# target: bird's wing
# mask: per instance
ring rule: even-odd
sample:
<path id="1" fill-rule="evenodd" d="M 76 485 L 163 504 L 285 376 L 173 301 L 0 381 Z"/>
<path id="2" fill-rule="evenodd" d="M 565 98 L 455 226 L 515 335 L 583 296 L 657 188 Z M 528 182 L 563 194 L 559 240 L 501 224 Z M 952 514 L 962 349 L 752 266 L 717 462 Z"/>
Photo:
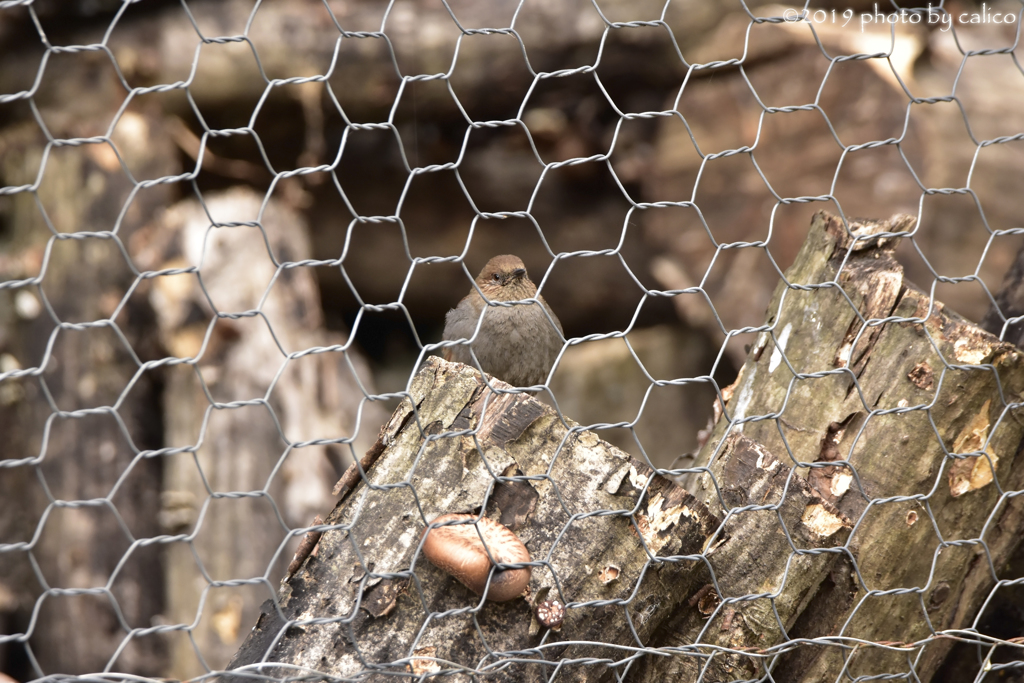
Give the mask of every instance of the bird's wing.
<path id="1" fill-rule="evenodd" d="M 448 341 L 471 337 L 474 333 L 479 320 L 482 306 L 474 306 L 474 297 L 470 295 L 460 301 L 456 308 L 449 310 L 447 314 L 443 336 L 443 340 Z"/>
<path id="2" fill-rule="evenodd" d="M 474 297 L 472 293 L 466 297 L 454 308 L 448 311 L 442 339 L 448 341 L 469 338 L 474 334 L 480 313 L 479 308 L 474 305 L 479 296 Z M 466 363 L 471 363 L 471 357 L 468 345 L 449 346 L 443 349 L 442 356 L 445 360 Z"/>
<path id="3" fill-rule="evenodd" d="M 542 297 L 538 297 L 538 299 L 542 304 L 551 318 L 560 335 L 564 336 L 564 332 L 561 323 L 559 319 L 552 309 Z"/>

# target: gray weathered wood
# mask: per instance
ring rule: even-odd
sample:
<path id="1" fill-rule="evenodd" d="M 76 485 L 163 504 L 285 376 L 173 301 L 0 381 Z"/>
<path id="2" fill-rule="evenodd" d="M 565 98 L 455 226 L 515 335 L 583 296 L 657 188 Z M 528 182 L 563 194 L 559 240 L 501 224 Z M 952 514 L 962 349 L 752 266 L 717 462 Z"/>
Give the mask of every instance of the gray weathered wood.
<path id="1" fill-rule="evenodd" d="M 810 600 L 808 611 L 792 624 L 790 637 L 839 637 L 911 643 L 928 637 L 932 630 L 966 628 L 994 583 L 992 567 L 1000 568 L 1018 543 L 1022 524 L 1020 499 L 1000 500 L 1000 490 L 1021 489 L 1024 477 L 1018 454 L 1024 426 L 1010 403 L 1020 400 L 1024 380 L 1021 352 L 966 321 L 904 280 L 902 268 L 893 255 L 898 238 L 875 238 L 851 242 L 840 219 L 819 212 L 803 248 L 785 278 L 795 285 L 840 285 L 799 290 L 778 284 L 769 311 L 770 332 L 759 333 L 725 408 L 734 423 L 722 418 L 697 461 L 705 463 L 714 458 L 725 435 L 739 433 L 764 445 L 811 486 L 857 526 L 847 545 L 852 567 L 839 567 Z M 930 679 L 952 642 L 941 640 L 903 651 L 861 645 L 848 671 L 854 676 L 907 671 L 909 656 L 921 681 Z M 838 674 L 850 649 L 813 647 L 783 657 L 778 666 L 784 680 L 831 680 Z M 899 216 L 887 221 L 859 221 L 851 226 L 859 236 L 910 229 L 912 218 Z M 867 597 L 867 590 L 915 589 L 904 595 Z M 941 544 L 983 537 L 989 556 L 980 544 L 957 547 Z M 864 325 L 891 316 L 925 321 Z M 954 459 L 944 454 L 982 451 L 988 455 Z M 795 377 L 796 373 L 822 373 L 818 377 Z M 740 422 L 762 414 L 766 420 Z M 992 481 L 989 457 L 999 486 Z M 963 368 L 983 364 L 992 368 Z"/>
<path id="2" fill-rule="evenodd" d="M 795 550 L 835 550 L 848 539 L 850 524 L 832 505 L 822 499 L 805 480 L 795 476 L 788 462 L 776 458 L 767 449 L 737 432 L 732 432 L 711 469 L 718 487 L 707 476 L 696 496 L 726 520 L 710 543 L 708 555 L 713 574 L 704 597 L 694 608 L 677 610 L 647 645 L 654 647 L 674 647 L 699 656 L 649 658 L 635 681 L 695 680 L 704 669 L 709 681 L 754 678 L 761 674 L 762 651 L 779 643 L 826 576 L 835 569 L 839 554 L 829 552 L 798 554 Z M 756 656 L 722 652 L 723 648 L 753 650 Z M 729 512 L 750 506 L 758 509 L 741 512 Z"/>
<path id="3" fill-rule="evenodd" d="M 529 396 L 491 393 L 473 368 L 430 358 L 410 387 L 417 412 L 405 401 L 382 431 L 379 442 L 385 450 L 368 476 L 375 488 L 361 484 L 338 504 L 325 523 L 340 526 L 324 533 L 318 551 L 281 590 L 280 605 L 286 619 L 339 618 L 339 622 L 290 629 L 273 646 L 267 659 L 345 676 L 363 669 L 359 659 L 391 671 L 433 665 L 410 657 L 435 657 L 438 667 L 495 669 L 503 660 L 488 656 L 483 642 L 494 651 L 540 648 L 495 675 L 501 680 L 547 680 L 558 657 L 623 659 L 648 639 L 661 618 L 691 595 L 700 576 L 694 560 L 666 563 L 650 562 L 645 547 L 660 556 L 698 554 L 718 522 L 689 494 L 588 432 L 572 432 L 553 410 Z M 448 512 L 473 512 L 482 506 L 519 534 L 536 562 L 529 590 L 534 596 L 544 590 L 566 602 L 629 601 L 628 606 L 613 604 L 570 609 L 560 635 L 531 635 L 531 606 L 523 599 L 479 607 L 475 616 L 464 611 L 478 606 L 479 598 L 418 555 L 418 543 L 426 521 Z M 234 669 L 258 663 L 283 626 L 273 605 L 267 604 L 251 636 L 231 664 Z M 618 567 L 618 578 L 604 585 L 599 575 L 607 567 Z M 460 613 L 427 621 L 427 614 L 462 609 Z M 495 484 L 496 474 L 529 478 Z M 608 643 L 610 647 L 579 645 L 580 640 Z M 573 676 L 589 677 L 592 667 Z M 354 633 L 358 652 L 348 637 Z M 631 634 L 630 620 L 640 640 Z"/>
<path id="4" fill-rule="evenodd" d="M 708 467 L 689 494 L 586 432 L 576 432 L 550 408 L 525 395 L 492 394 L 473 369 L 431 358 L 412 383 L 410 396 L 381 432 L 378 458 L 364 480 L 338 502 L 317 551 L 281 589 L 278 607 L 269 601 L 231 667 L 248 672 L 265 660 L 343 677 L 373 666 L 390 672 L 488 671 L 498 680 L 545 680 L 557 659 L 567 680 L 599 680 L 610 672 L 591 657 L 629 669 L 630 680 L 742 679 L 774 671 L 791 681 L 837 676 L 850 649 L 786 646 L 787 638 L 822 638 L 836 644 L 854 638 L 891 644 L 859 647 L 850 670 L 863 674 L 905 670 L 910 656 L 922 681 L 932 676 L 947 648 L 941 639 L 924 648 L 898 645 L 928 638 L 930 630 L 964 627 L 992 586 L 989 561 L 972 546 L 939 548 L 941 541 L 974 540 L 982 534 L 996 567 L 1009 555 L 1020 536 L 1021 509 L 986 479 L 990 461 L 1002 488 L 1021 488 L 1021 467 L 1014 467 L 1023 427 L 1004 404 L 1018 397 L 1024 382 L 1021 353 L 961 319 L 905 282 L 892 253 L 896 239 L 871 235 L 905 229 L 906 218 L 853 224 L 856 234 L 869 238 L 852 244 L 839 220 L 820 213 L 787 279 L 798 286 L 837 282 L 844 287 L 777 288 L 769 316 L 772 333 L 761 332 L 735 385 L 725 392 L 727 418 L 719 420 L 698 458 Z M 530 594 L 554 591 L 571 606 L 560 634 L 536 633 L 527 600 L 488 605 L 418 555 L 418 541 L 427 521 L 447 513 L 481 510 L 513 527 L 536 560 Z M 602 585 L 601 570 L 613 565 L 621 570 L 617 580 Z M 943 365 L 943 359 L 959 365 L 991 363 L 995 372 Z M 302 623 L 282 631 L 285 620 L 337 619 L 327 624 Z M 864 325 L 893 315 L 925 321 Z M 524 474 L 517 491 L 494 477 Z M 870 412 L 930 406 L 935 429 L 923 409 L 874 415 Z M 673 648 L 675 656 L 645 656 L 643 648 Z M 905 595 L 867 597 L 867 592 L 911 588 Z M 943 449 L 962 454 L 985 449 L 986 456 L 947 458 Z M 675 560 L 649 562 L 635 528 L 654 555 Z M 520 652 L 514 662 L 487 653 Z M 581 604 L 597 600 L 623 601 L 610 605 Z"/>

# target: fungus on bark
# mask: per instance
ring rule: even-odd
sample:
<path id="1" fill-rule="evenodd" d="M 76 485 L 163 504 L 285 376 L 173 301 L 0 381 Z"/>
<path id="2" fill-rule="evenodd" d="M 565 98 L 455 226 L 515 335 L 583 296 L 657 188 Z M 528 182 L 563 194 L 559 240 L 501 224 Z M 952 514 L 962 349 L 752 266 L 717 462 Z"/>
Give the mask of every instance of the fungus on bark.
<path id="1" fill-rule="evenodd" d="M 491 558 L 500 565 L 526 563 L 532 561 L 527 548 L 512 531 L 500 523 L 485 517 L 481 518 L 466 514 L 449 514 L 436 518 L 424 532 L 423 553 L 431 563 L 451 575 L 476 594 L 486 596 L 488 600 L 502 602 L 513 599 L 523 594 L 529 582 L 531 573 L 530 567 L 492 570 Z"/>
<path id="2" fill-rule="evenodd" d="M 542 625 L 555 631 L 560 631 L 566 612 L 564 605 L 556 598 L 543 601 L 537 605 L 535 613 L 538 620 Z"/>

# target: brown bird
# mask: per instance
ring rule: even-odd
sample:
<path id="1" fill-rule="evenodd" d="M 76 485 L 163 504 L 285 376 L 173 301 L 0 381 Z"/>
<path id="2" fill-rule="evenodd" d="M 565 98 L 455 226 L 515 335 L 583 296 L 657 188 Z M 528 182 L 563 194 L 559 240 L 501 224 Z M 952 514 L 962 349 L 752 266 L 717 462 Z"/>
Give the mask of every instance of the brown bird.
<path id="1" fill-rule="evenodd" d="M 483 371 L 516 387 L 534 386 L 544 382 L 563 344 L 563 334 L 560 322 L 530 279 L 521 259 L 513 255 L 500 255 L 491 259 L 476 278 L 476 283 L 488 300 L 499 302 L 519 301 L 536 297 L 539 303 L 500 306 L 488 305 L 475 288 L 447 313 L 443 339 L 447 341 L 472 338 L 482 315 L 479 332 L 471 346 Z M 447 360 L 473 365 L 469 344 L 446 346 L 442 356 Z"/>

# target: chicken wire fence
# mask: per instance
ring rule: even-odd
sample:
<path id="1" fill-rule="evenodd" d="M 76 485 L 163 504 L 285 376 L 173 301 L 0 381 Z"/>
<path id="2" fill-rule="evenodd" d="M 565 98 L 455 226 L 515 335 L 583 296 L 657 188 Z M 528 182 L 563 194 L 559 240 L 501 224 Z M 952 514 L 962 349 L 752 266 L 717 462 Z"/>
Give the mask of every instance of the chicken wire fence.
<path id="1" fill-rule="evenodd" d="M 3 667 L 22 680 L 89 674 L 100 679 L 219 676 L 263 610 L 277 618 L 268 647 L 238 664 L 235 675 L 264 679 L 486 678 L 639 680 L 653 659 L 691 661 L 696 680 L 726 680 L 714 667 L 728 661 L 733 680 L 786 680 L 787 655 L 810 650 L 836 653 L 820 680 L 931 680 L 939 664 L 924 664 L 936 644 L 958 643 L 961 666 L 946 680 L 1003 680 L 1024 665 L 1018 630 L 990 628 L 984 617 L 1016 595 L 1011 550 L 990 551 L 994 530 L 1017 519 L 1019 479 L 1003 473 L 993 450 L 1000 427 L 1018 420 L 1013 381 L 993 392 L 990 421 L 972 442 L 944 439 L 932 411 L 962 374 L 1002 372 L 992 357 L 950 356 L 929 321 L 942 293 L 964 284 L 986 305 L 1010 257 L 1020 176 L 981 172 L 989 149 L 1012 150 L 1024 133 L 1009 104 L 1024 82 L 1018 56 L 1020 6 L 891 8 L 731 7 L 728 19 L 696 5 L 666 6 L 639 20 L 628 7 L 595 2 L 531 21 L 529 3 L 509 3 L 501 20 L 477 24 L 481 8 L 396 2 L 375 6 L 377 30 L 354 29 L 356 10 L 338 3 L 164 3 L 137 19 L 134 1 L 95 11 L 107 23 L 94 42 L 59 44 L 45 28 L 65 10 L 87 24 L 78 4 L 54 11 L 29 0 L 3 0 L 0 15 L 37 44 L 36 69 L 21 72 L 23 86 L 4 93 L 3 186 L 9 248 L 2 259 L 0 360 L 6 536 L 0 546 Z M 623 339 L 644 386 L 633 420 L 597 419 L 590 428 L 630 433 L 638 457 L 665 477 L 713 490 L 724 515 L 698 552 L 661 556 L 640 539 L 643 569 L 615 599 L 577 599 L 557 578 L 567 568 L 557 551 L 564 538 L 594 518 L 621 517 L 644 539 L 641 501 L 658 477 L 642 478 L 636 502 L 619 508 L 572 509 L 551 545 L 530 548 L 535 578 L 543 573 L 571 616 L 616 609 L 628 625 L 626 638 L 590 643 L 542 627 L 516 650 L 491 650 L 488 611 L 514 609 L 475 599 L 452 582 L 445 590 L 465 603 L 447 611 L 428 608 L 425 585 L 443 579 L 424 561 L 418 535 L 432 516 L 415 496 L 416 461 L 401 477 L 350 493 L 351 521 L 310 525 L 312 514 L 332 511 L 331 483 L 374 441 L 384 405 L 402 407 L 422 363 L 444 346 L 424 336 L 410 299 L 424 269 L 454 263 L 462 296 L 480 265 L 467 256 L 487 224 L 524 219 L 547 257 L 534 279 L 563 320 L 575 302 L 550 294 L 559 269 L 589 259 L 611 259 L 625 271 L 636 311 L 619 330 L 568 336 L 552 375 L 577 347 Z M 828 370 L 804 366 L 778 319 L 787 300 L 822 291 L 842 294 L 853 317 L 849 349 L 884 327 L 920 329 L 935 367 L 928 400 L 892 405 L 869 402 L 847 359 Z M 277 599 L 284 566 L 306 532 L 337 534 L 362 558 L 374 530 L 364 509 L 369 490 L 414 494 L 402 566 L 381 567 L 364 558 L 351 610 L 287 616 Z M 664 387 L 713 386 L 724 428 L 705 461 L 651 459 L 636 427 Z M 609 247 L 557 250 L 559 225 L 537 214 L 542 191 L 578 167 L 600 167 L 625 207 Z M 883 493 L 861 483 L 853 450 L 871 425 L 907 413 L 931 422 L 923 437 L 940 456 L 926 487 Z M 924 312 L 862 312 L 843 280 L 861 245 L 900 237 L 931 291 Z M 810 382 L 849 376 L 864 413 L 826 466 L 789 445 L 788 397 Z M 793 280 L 764 323 L 763 308 L 795 252 L 781 228 L 785 210 L 805 205 L 837 213 L 852 239 L 834 277 L 817 283 Z M 857 530 L 881 508 L 896 508 L 932 532 L 924 582 L 888 585 L 861 571 Z M 283 167 L 259 131 L 262 112 L 282 89 L 321 87 L 324 107 L 342 122 L 336 150 L 307 131 L 305 152 L 319 149 L 324 162 Z M 683 73 L 663 109 L 635 109 L 608 89 L 600 69 L 618 36 L 647 30 L 663 36 L 661 58 Z M 781 513 L 808 469 L 851 473 L 845 486 L 864 501 L 843 542 L 805 548 Z M 717 579 L 713 556 L 737 518 L 765 512 L 777 516 L 787 555 L 781 574 L 757 591 L 734 593 Z M 785 487 L 773 502 L 736 504 L 714 463 L 732 434 L 770 423 L 784 442 Z M 523 210 L 483 210 L 473 187 L 473 134 L 506 129 L 521 133 L 536 168 Z M 658 375 L 632 346 L 642 308 L 654 299 L 672 299 L 679 314 L 714 341 L 708 363 L 686 374 Z M 511 40 L 528 86 L 507 118 L 481 118 L 463 106 L 455 84 L 460 72 L 498 68 L 462 59 L 469 40 Z M 390 212 L 364 213 L 340 172 L 354 136 L 371 130 L 394 136 L 403 183 Z M 688 279 L 662 261 L 657 288 L 628 253 L 643 215 L 686 210 L 707 257 Z M 824 192 L 790 191 L 766 133 L 773 119 L 803 113 L 817 116 L 830 150 Z M 862 63 L 900 104 L 892 134 L 849 141 L 828 87 L 852 63 Z M 895 152 L 858 183 L 894 184 L 881 171 L 909 176 L 915 220 L 857 233 L 849 205 L 871 214 L 873 204 L 843 199 L 843 173 L 875 149 Z M 855 599 L 843 606 L 814 602 L 815 611 L 838 610 L 835 624 L 805 618 L 800 635 L 778 605 L 807 557 L 848 560 Z M 701 613 L 702 626 L 684 643 L 654 643 L 640 634 L 661 603 L 636 596 L 665 563 L 707 567 L 708 580 L 679 598 L 677 610 Z M 363 656 L 364 596 L 383 581 L 408 580 L 402 609 L 421 609 L 422 625 L 392 662 Z M 398 119 L 414 85 L 440 83 L 464 128 L 451 161 L 420 165 L 419 139 Z M 407 206 L 416 180 L 443 173 L 452 177 L 472 216 L 462 238 L 421 248 Z M 417 348 L 405 363 L 403 390 L 378 392 L 357 343 L 361 323 L 382 311 L 399 311 Z M 200 92 L 196 73 L 226 45 L 240 45 L 255 67 L 257 97 L 241 125 L 216 127 L 204 103 L 236 96 L 231 82 Z M 611 113 L 601 151 L 565 145 L 576 119 L 534 106 L 538 91 L 585 79 Z M 720 380 L 748 356 L 732 348 L 745 340 L 789 374 L 784 405 L 753 416 Z M 702 130 L 686 108 L 691 96 L 726 71 L 754 105 L 749 144 L 725 145 L 707 130 L 735 123 L 721 106 Z M 367 92 L 387 69 L 397 86 L 385 94 L 385 119 L 367 119 L 330 81 L 350 44 L 384 50 L 384 71 L 361 73 Z M 317 176 L 342 205 L 340 255 L 313 259 L 294 182 Z M 722 232 L 700 195 L 718 162 L 742 158 L 748 172 L 725 182 L 723 207 L 758 191 L 769 207 L 749 233 Z M 105 63 L 121 99 L 97 111 L 86 99 L 106 86 L 63 81 L 72 119 L 53 117 L 45 77 L 59 59 L 87 55 Z M 401 236 L 403 260 L 372 262 L 370 270 L 403 272 L 393 300 L 367 298 L 352 274 L 365 256 L 350 248 L 360 230 L 387 228 Z M 923 108 L 953 106 L 967 163 L 962 183 L 939 184 L 914 156 L 955 144 L 941 124 L 913 140 L 912 121 Z M 963 197 L 973 210 L 976 240 L 952 245 L 977 260 L 965 265 L 930 250 L 928 228 L 941 220 L 932 197 Z M 796 28 L 805 41 L 788 53 L 820 67 L 806 99 L 787 100 L 802 72 L 791 70 L 759 89 L 757 73 L 784 53 L 756 52 L 751 35 L 792 37 Z M 275 648 L 291 633 L 332 627 L 350 666 L 275 665 Z M 965 487 L 987 491 L 972 533 L 947 535 L 948 521 L 934 509 L 953 468 L 973 462 Z M 550 23 L 548 37 L 590 30 L 591 60 L 543 71 L 523 27 Z M 324 332 L 312 273 L 339 273 L 358 310 L 345 337 Z M 926 49 L 958 58 L 942 91 L 911 80 L 901 41 L 909 30 Z M 980 598 L 955 619 L 931 618 L 962 576 L 939 561 L 966 548 L 962 563 L 981 567 Z M 697 160 L 687 175 L 652 185 L 632 168 L 657 146 L 688 145 Z M 910 620 L 892 626 L 906 638 L 854 634 L 856 616 L 878 600 L 913 600 Z M 435 624 L 469 616 L 463 638 L 480 643 L 487 656 L 463 661 L 423 648 Z M 180 79 L 141 85 L 146 42 L 161 42 L 187 66 Z M 197 135 L 156 122 L 140 101 L 167 93 L 185 96 Z M 456 34 L 449 60 L 409 62 L 399 43 L 410 35 L 426 40 L 442 25 Z M 753 603 L 765 604 L 773 643 L 720 640 Z M 282 45 L 300 53 L 312 35 L 328 58 L 314 75 L 275 75 L 293 56 L 268 53 Z M 715 265 L 735 254 L 757 252 L 768 264 L 768 279 L 742 279 L 745 261 L 719 279 Z M 795 144 L 801 131 L 778 144 L 782 154 L 820 176 L 816 146 Z M 232 162 L 210 147 L 232 137 L 253 142 L 256 162 Z M 970 81 L 975 78 L 1001 134 L 978 133 Z M 492 483 L 561 487 L 552 466 L 546 471 L 493 477 Z M 202 184 L 209 169 L 236 182 L 266 171 L 259 193 Z M 740 41 L 705 60 L 693 31 Z M 682 126 L 637 144 L 628 126 L 664 121 Z M 876 117 L 874 83 L 843 79 Z M 877 50 L 846 50 L 839 28 L 873 39 Z M 118 32 L 148 22 L 140 47 L 121 49 Z M 664 66 L 626 57 L 621 81 Z M 243 18 L 238 31 L 219 32 L 217 19 L 226 6 Z M 424 444 L 479 434 L 478 426 L 428 435 Z M 1020 310 L 995 313 L 997 334 L 1010 329 Z M 568 419 L 563 395 L 546 387 L 540 393 Z M 160 429 L 148 431 L 142 405 L 155 406 Z M 1010 211 L 989 210 L 987 190 L 1009 202 Z M 193 167 L 164 172 L 175 155 L 192 158 Z M 563 657 L 590 644 L 603 647 L 600 656 Z M 674 240 L 680 222 L 646 232 Z M 306 128 L 323 113 L 303 99 Z M 182 30 L 160 34 L 172 9 Z M 553 459 L 585 428 L 571 427 Z M 494 156 L 490 174 L 515 173 Z M 883 186 L 867 196 L 887 208 Z M 41 142 L 22 143 L 26 125 Z M 121 187 L 112 202 L 103 184 Z M 731 314 L 748 304 L 757 315 Z M 741 283 L 730 299 L 729 278 Z"/>

